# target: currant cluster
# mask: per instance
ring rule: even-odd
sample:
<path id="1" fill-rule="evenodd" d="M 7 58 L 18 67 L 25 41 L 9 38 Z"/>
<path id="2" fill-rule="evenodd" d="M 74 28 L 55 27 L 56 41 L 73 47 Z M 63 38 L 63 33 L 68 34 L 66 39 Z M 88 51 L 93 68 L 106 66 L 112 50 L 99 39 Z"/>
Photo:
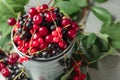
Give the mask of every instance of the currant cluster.
<path id="1" fill-rule="evenodd" d="M 72 80 L 85 80 L 86 76 L 85 74 L 81 72 L 80 67 L 82 64 L 82 62 L 80 61 L 75 62 L 73 63 L 74 73 L 75 73 Z"/>
<path id="2" fill-rule="evenodd" d="M 3 56 L 4 54 L 4 57 L 0 59 L 0 72 L 6 79 L 7 80 L 30 80 L 30 79 L 25 72 L 23 68 L 22 66 L 21 68 L 21 65 L 17 63 L 19 57 L 17 53 L 13 53 L 9 55 L 6 55 L 6 53 L 4 51 L 0 50 L 0 56 Z"/>
<path id="3" fill-rule="evenodd" d="M 62 51 L 67 48 L 73 39 L 76 35 L 77 30 L 78 32 L 79 27 L 76 22 L 72 21 L 71 18 L 66 17 L 63 13 L 61 13 L 59 8 L 57 7 L 50 7 L 49 9 L 48 5 L 44 4 L 35 8 L 36 7 L 33 7 L 29 9 L 27 14 L 24 15 L 19 17 L 17 22 L 12 18 L 11 17 L 9 21 L 8 19 L 8 24 L 10 25 L 14 25 L 13 34 L 14 38 L 13 40 L 18 49 L 19 50 L 25 54 L 29 55 L 33 55 L 41 58 L 45 57 L 46 58 L 54 56 L 60 54 L 61 52 Z M 55 47 L 56 48 L 51 48 L 51 46 Z M 39 54 L 40 52 L 40 55 L 37 55 Z M 36 54 L 37 52 L 38 54 Z"/>

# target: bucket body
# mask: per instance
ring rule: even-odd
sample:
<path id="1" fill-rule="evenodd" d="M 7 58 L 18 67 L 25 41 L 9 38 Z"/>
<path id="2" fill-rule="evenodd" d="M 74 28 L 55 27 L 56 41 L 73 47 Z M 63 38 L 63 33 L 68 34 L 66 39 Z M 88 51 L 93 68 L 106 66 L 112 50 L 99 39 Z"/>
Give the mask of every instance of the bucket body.
<path id="1" fill-rule="evenodd" d="M 65 55 L 67 58 L 71 58 L 70 57 L 73 50 L 74 44 L 73 42 L 70 46 L 68 46 L 67 50 L 65 50 L 61 53 L 59 54 L 63 54 L 55 57 L 53 57 L 46 61 L 46 59 L 40 60 L 41 61 L 37 60 L 38 61 L 33 60 L 29 60 L 23 63 L 23 67 L 24 66 L 26 71 L 32 79 L 33 80 L 54 80 L 58 77 L 63 73 L 63 70 L 65 66 L 62 66 L 59 62 L 62 58 L 63 60 Z M 22 57 L 26 56 L 24 55 L 23 54 L 23 53 L 18 50 L 14 43 L 13 44 L 14 48 L 18 54 Z"/>

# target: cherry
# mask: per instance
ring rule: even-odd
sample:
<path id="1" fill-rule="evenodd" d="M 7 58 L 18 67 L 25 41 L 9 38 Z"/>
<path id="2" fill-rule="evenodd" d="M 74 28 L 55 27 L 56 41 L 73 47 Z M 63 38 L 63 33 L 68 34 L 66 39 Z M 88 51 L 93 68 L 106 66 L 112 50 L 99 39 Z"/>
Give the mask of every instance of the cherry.
<path id="1" fill-rule="evenodd" d="M 32 47 L 38 47 L 39 45 L 38 41 L 36 40 L 34 41 L 32 41 Z"/>
<path id="2" fill-rule="evenodd" d="M 60 48 L 64 49 L 67 48 L 67 43 L 64 41 L 60 41 L 58 44 Z"/>
<path id="3" fill-rule="evenodd" d="M 76 31 L 71 29 L 69 31 L 68 29 L 67 36 L 72 39 L 76 36 Z"/>
<path id="4" fill-rule="evenodd" d="M 36 9 L 33 7 L 31 8 L 30 8 L 28 13 L 30 14 L 29 17 L 32 17 L 38 13 Z"/>
<path id="5" fill-rule="evenodd" d="M 44 26 L 43 26 L 39 28 L 39 32 L 41 36 L 46 36 L 48 33 L 48 29 Z"/>
<path id="6" fill-rule="evenodd" d="M 1 69 L 5 67 L 4 63 L 0 62 L 0 72 L 1 70 Z"/>
<path id="7" fill-rule="evenodd" d="M 38 30 L 39 28 L 40 27 L 36 24 L 34 24 L 33 27 L 34 30 Z"/>
<path id="8" fill-rule="evenodd" d="M 44 5 L 40 6 L 40 11 L 42 11 L 42 12 L 46 10 L 47 8 L 48 10 L 48 5 L 46 4 L 42 4 Z"/>
<path id="9" fill-rule="evenodd" d="M 47 21 L 50 22 L 51 22 L 56 19 L 56 15 L 55 14 L 51 12 L 47 12 L 45 15 Z"/>
<path id="10" fill-rule="evenodd" d="M 62 26 L 64 27 L 70 24 L 71 24 L 71 22 L 69 18 L 66 18 L 62 19 Z"/>
<path id="11" fill-rule="evenodd" d="M 37 39 L 41 37 L 39 33 L 35 33 L 32 38 L 34 40 L 39 40 Z"/>
<path id="12" fill-rule="evenodd" d="M 53 36 L 52 35 L 48 35 L 45 37 L 45 41 L 48 43 L 51 43 L 53 39 Z"/>
<path id="13" fill-rule="evenodd" d="M 45 49 L 47 46 L 48 45 L 44 42 L 45 43 L 43 43 L 38 47 L 42 50 Z"/>
<path id="14" fill-rule="evenodd" d="M 38 14 L 34 16 L 33 19 L 34 24 L 40 24 L 42 22 L 42 18 L 41 15 Z"/>
<path id="15" fill-rule="evenodd" d="M 1 70 L 1 74 L 5 77 L 9 77 L 10 73 L 11 72 L 7 69 L 9 68 L 4 68 L 2 69 Z"/>
<path id="16" fill-rule="evenodd" d="M 41 36 L 38 40 L 39 45 L 40 44 L 44 43 L 43 37 L 42 39 Z"/>
<path id="17" fill-rule="evenodd" d="M 16 22 L 15 18 L 9 18 L 7 22 L 9 24 L 7 25 L 13 26 L 17 23 Z"/>
<path id="18" fill-rule="evenodd" d="M 71 28 L 75 30 L 76 31 L 78 31 L 79 27 L 76 22 L 72 22 L 72 24 Z"/>
<path id="19" fill-rule="evenodd" d="M 60 39 L 59 37 L 53 37 L 53 42 L 57 43 L 61 40 Z"/>

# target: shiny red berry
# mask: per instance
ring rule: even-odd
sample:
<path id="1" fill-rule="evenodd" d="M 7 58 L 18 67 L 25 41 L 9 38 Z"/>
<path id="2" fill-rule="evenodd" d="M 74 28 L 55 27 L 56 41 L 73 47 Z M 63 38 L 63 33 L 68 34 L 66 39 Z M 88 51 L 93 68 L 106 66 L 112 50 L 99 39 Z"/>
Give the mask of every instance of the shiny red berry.
<path id="1" fill-rule="evenodd" d="M 67 43 L 64 41 L 60 41 L 58 44 L 61 49 L 63 49 L 67 48 Z"/>
<path id="2" fill-rule="evenodd" d="M 32 47 L 38 47 L 39 45 L 38 41 L 36 40 L 34 41 L 32 41 Z"/>
<path id="3" fill-rule="evenodd" d="M 74 75 L 73 80 L 80 80 L 79 76 L 78 75 Z"/>
<path id="4" fill-rule="evenodd" d="M 44 43 L 43 37 L 42 39 L 41 36 L 38 40 L 39 45 L 40 44 Z"/>
<path id="5" fill-rule="evenodd" d="M 32 38 L 34 40 L 39 40 L 37 39 L 41 37 L 39 33 L 35 33 Z"/>
<path id="6" fill-rule="evenodd" d="M 0 62 L 0 72 L 1 70 L 1 69 L 5 67 L 4 63 Z"/>
<path id="7" fill-rule="evenodd" d="M 53 36 L 51 35 L 47 35 L 45 38 L 45 42 L 50 43 L 52 42 L 53 38 Z"/>
<path id="8" fill-rule="evenodd" d="M 79 27 L 77 23 L 76 22 L 72 22 L 72 24 L 71 28 L 75 30 L 76 31 L 78 31 Z"/>
<path id="9" fill-rule="evenodd" d="M 31 53 L 35 53 L 37 50 L 34 48 L 32 48 L 31 51 Z"/>
<path id="10" fill-rule="evenodd" d="M 76 36 L 76 31 L 71 29 L 69 31 L 68 29 L 67 36 L 72 39 Z"/>
<path id="11" fill-rule="evenodd" d="M 14 42 L 17 42 L 21 40 L 19 35 L 16 35 L 14 38 Z"/>
<path id="12" fill-rule="evenodd" d="M 47 12 L 45 15 L 46 19 L 48 22 L 52 22 L 56 19 L 56 15 L 55 14 L 51 12 Z"/>
<path id="13" fill-rule="evenodd" d="M 23 44 L 23 41 L 21 40 L 20 40 L 16 43 L 20 46 L 24 45 Z"/>
<path id="14" fill-rule="evenodd" d="M 58 37 L 53 37 L 53 42 L 57 43 L 60 42 L 60 38 Z"/>
<path id="15" fill-rule="evenodd" d="M 30 8 L 28 12 L 30 14 L 29 18 L 31 16 L 32 17 L 38 13 L 36 9 L 33 7 L 31 8 Z"/>
<path id="16" fill-rule="evenodd" d="M 29 47 L 29 42 L 26 42 L 24 45 L 24 46 L 27 50 Z"/>
<path id="17" fill-rule="evenodd" d="M 85 80 L 86 76 L 84 73 L 81 73 L 80 76 L 80 80 Z"/>
<path id="18" fill-rule="evenodd" d="M 45 43 L 40 44 L 39 48 L 41 49 L 39 50 L 42 50 L 46 48 L 47 46 L 48 45 L 44 42 Z"/>
<path id="19" fill-rule="evenodd" d="M 36 24 L 34 24 L 33 27 L 34 30 L 38 30 L 39 28 L 40 27 Z"/>
<path id="20" fill-rule="evenodd" d="M 18 60 L 19 59 L 19 55 L 17 53 L 13 53 L 9 55 L 9 59 L 14 60 Z"/>
<path id="21" fill-rule="evenodd" d="M 25 54 L 27 52 L 27 48 L 24 47 L 24 49 L 23 47 L 21 51 Z"/>
<path id="22" fill-rule="evenodd" d="M 17 60 L 11 60 L 9 57 L 7 61 L 8 63 L 9 64 L 11 65 L 16 64 Z"/>
<path id="23" fill-rule="evenodd" d="M 0 71 L 3 76 L 5 77 L 9 77 L 10 73 L 11 72 L 7 69 L 9 68 L 2 68 L 4 69 L 0 69 L 2 70 Z"/>
<path id="24" fill-rule="evenodd" d="M 42 12 L 46 10 L 47 8 L 48 10 L 48 5 L 46 4 L 42 4 L 44 5 L 40 6 L 40 11 L 42 11 Z"/>
<path id="25" fill-rule="evenodd" d="M 8 24 L 8 25 L 12 26 L 16 24 L 16 22 L 15 18 L 9 18 L 7 22 Z"/>
<path id="26" fill-rule="evenodd" d="M 54 37 L 58 37 L 58 33 L 55 29 L 53 32 L 52 30 L 52 36 Z"/>
<path id="27" fill-rule="evenodd" d="M 39 32 L 41 36 L 46 36 L 48 33 L 48 29 L 47 28 L 43 26 L 44 27 L 40 27 L 39 30 Z"/>
<path id="28" fill-rule="evenodd" d="M 56 27 L 56 31 L 58 31 L 60 33 L 62 30 L 62 28 L 60 27 Z"/>
<path id="29" fill-rule="evenodd" d="M 66 27 L 66 26 L 71 24 L 71 20 L 69 18 L 65 18 L 63 19 L 62 20 L 62 26 L 65 27 Z"/>
<path id="30" fill-rule="evenodd" d="M 42 18 L 41 15 L 38 14 L 34 16 L 33 19 L 34 24 L 40 24 L 42 22 Z"/>

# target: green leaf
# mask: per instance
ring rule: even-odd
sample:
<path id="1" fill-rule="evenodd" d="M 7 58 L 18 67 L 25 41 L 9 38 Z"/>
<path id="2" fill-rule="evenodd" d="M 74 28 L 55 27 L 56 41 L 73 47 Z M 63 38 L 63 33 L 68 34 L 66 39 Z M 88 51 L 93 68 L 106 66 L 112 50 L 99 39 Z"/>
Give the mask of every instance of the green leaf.
<path id="1" fill-rule="evenodd" d="M 102 21 L 102 22 L 107 23 L 111 23 L 112 19 L 112 17 L 110 13 L 105 9 L 101 7 L 93 7 L 92 10 L 96 17 Z"/>
<path id="2" fill-rule="evenodd" d="M 6 37 L 2 37 L 0 40 L 0 48 L 3 50 L 10 50 L 11 46 L 9 44 L 10 40 L 11 42 L 10 38 L 10 34 L 9 33 Z"/>
<path id="3" fill-rule="evenodd" d="M 15 10 L 13 11 L 18 12 L 24 10 L 24 6 L 30 1 L 28 0 L 5 0 L 8 5 L 9 3 L 9 7 L 10 6 Z"/>
<path id="4" fill-rule="evenodd" d="M 91 33 L 88 37 L 86 48 L 87 49 L 91 48 L 91 47 L 95 42 L 97 38 L 97 36 L 93 33 Z"/>
<path id="5" fill-rule="evenodd" d="M 64 12 L 69 15 L 70 15 L 79 11 L 79 7 L 77 6 L 73 3 L 69 1 L 61 1 L 59 2 L 54 6 L 58 7 Z"/>
<path id="6" fill-rule="evenodd" d="M 73 68 L 71 68 L 70 71 L 69 70 L 66 74 L 62 76 L 60 80 L 67 80 L 67 79 L 72 72 L 73 70 Z"/>
<path id="7" fill-rule="evenodd" d="M 70 0 L 71 2 L 80 7 L 84 7 L 88 6 L 88 4 L 87 0 Z"/>
<path id="8" fill-rule="evenodd" d="M 94 0 L 99 3 L 103 3 L 109 0 Z"/>
<path id="9" fill-rule="evenodd" d="M 120 34 L 119 36 L 120 32 L 120 22 L 116 23 L 110 24 L 104 24 L 102 27 L 100 32 L 104 34 L 107 34 L 109 39 L 110 44 L 116 49 L 120 49 Z"/>

